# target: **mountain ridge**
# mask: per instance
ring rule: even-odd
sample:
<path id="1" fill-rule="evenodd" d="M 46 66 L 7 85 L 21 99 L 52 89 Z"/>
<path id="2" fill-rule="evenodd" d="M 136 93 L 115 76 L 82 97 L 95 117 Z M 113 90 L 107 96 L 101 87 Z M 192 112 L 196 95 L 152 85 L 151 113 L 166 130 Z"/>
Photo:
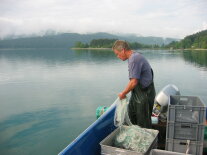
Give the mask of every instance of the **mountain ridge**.
<path id="1" fill-rule="evenodd" d="M 100 32 L 96 33 L 83 34 L 75 33 L 66 33 L 54 34 L 39 36 L 33 36 L 18 38 L 10 39 L 6 39 L 0 40 L 0 48 L 69 48 L 73 47 L 75 43 L 79 41 L 85 43 L 89 43 L 91 40 L 96 39 L 105 39 L 103 38 L 112 39 L 116 39 L 125 40 L 131 42 L 137 42 L 148 45 L 155 45 L 169 44 L 170 42 L 180 40 L 178 39 L 172 38 L 152 37 L 154 36 L 147 37 L 131 35 L 131 33 L 128 37 L 126 33 L 123 37 L 123 35 L 117 35 L 103 32 Z"/>

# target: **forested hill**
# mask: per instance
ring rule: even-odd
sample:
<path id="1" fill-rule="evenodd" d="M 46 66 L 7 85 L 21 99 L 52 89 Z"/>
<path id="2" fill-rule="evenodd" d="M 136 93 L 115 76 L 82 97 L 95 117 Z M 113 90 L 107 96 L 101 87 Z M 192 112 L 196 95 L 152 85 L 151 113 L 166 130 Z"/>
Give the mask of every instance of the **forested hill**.
<path id="1" fill-rule="evenodd" d="M 73 33 L 65 33 L 61 34 L 49 35 L 42 36 L 36 37 L 38 36 L 32 37 L 27 37 L 23 38 L 11 39 L 0 40 L 0 48 L 69 48 L 73 47 L 76 42 L 89 43 L 90 43 L 91 40 L 95 39 L 99 39 L 103 38 L 112 39 L 117 38 L 115 39 L 125 40 L 131 42 L 137 42 L 148 45 L 159 45 L 168 44 L 173 41 L 177 41 L 178 39 L 169 38 L 155 37 L 146 37 L 131 35 L 116 35 L 105 33 L 82 34 Z"/>
<path id="2" fill-rule="evenodd" d="M 192 35 L 187 36 L 183 39 L 180 41 L 174 41 L 168 45 L 166 46 L 169 47 L 178 49 L 182 48 L 186 49 L 187 48 L 198 49 L 196 48 L 207 49 L 207 30 L 205 30 L 200 32 L 199 32 Z"/>
<path id="3" fill-rule="evenodd" d="M 93 39 L 88 45 L 88 43 L 76 42 L 74 46 L 74 48 L 112 48 L 112 47 L 114 43 L 117 39 Z M 158 45 L 147 45 L 136 42 L 128 42 L 129 45 L 131 49 L 149 48 L 162 48 Z"/>

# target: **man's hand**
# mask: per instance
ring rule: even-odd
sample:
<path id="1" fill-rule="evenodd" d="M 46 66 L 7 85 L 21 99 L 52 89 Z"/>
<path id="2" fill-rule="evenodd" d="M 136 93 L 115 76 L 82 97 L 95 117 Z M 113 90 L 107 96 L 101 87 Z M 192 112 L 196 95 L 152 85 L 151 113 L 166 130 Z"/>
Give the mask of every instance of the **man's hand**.
<path id="1" fill-rule="evenodd" d="M 126 96 L 123 92 L 119 93 L 118 95 L 120 99 L 121 100 L 127 97 Z"/>
<path id="2" fill-rule="evenodd" d="M 129 92 L 135 88 L 138 83 L 138 80 L 134 78 L 130 79 L 130 80 L 126 88 L 120 93 L 118 94 L 120 95 L 118 95 L 120 99 L 122 99 L 126 98 L 126 96 Z"/>

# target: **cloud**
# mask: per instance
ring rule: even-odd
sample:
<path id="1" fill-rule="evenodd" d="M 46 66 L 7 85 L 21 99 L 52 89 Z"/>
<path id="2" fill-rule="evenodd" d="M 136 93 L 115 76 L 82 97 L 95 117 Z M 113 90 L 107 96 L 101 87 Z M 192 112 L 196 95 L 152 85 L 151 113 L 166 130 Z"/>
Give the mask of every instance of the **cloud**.
<path id="1" fill-rule="evenodd" d="M 203 23 L 207 23 L 207 11 L 205 7 L 207 5 L 207 1 L 201 0 L 193 1 L 195 0 L 168 0 L 164 1 L 160 0 L 131 0 L 127 1 L 123 0 L 75 0 L 30 0 L 1 0 L 0 11 L 0 37 L 3 37 L 9 34 L 13 34 L 17 35 L 24 34 L 30 34 L 39 33 L 50 29 L 61 32 L 71 32 L 84 33 L 93 32 L 128 33 L 141 34 L 145 36 L 179 37 L 180 38 L 192 33 L 202 27 Z"/>
<path id="2" fill-rule="evenodd" d="M 207 30 L 207 22 L 203 22 L 202 27 L 201 31 L 202 30 Z"/>

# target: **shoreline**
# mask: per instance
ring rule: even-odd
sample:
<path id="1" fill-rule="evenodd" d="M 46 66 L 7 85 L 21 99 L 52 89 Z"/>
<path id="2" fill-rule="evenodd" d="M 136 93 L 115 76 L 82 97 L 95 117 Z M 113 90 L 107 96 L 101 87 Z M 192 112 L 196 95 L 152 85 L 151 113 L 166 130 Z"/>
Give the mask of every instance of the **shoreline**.
<path id="1" fill-rule="evenodd" d="M 0 48 L 0 50 L 12 50 L 16 49 L 16 50 L 31 49 L 65 49 L 80 50 L 112 50 L 112 48 L 68 48 L 62 47 L 64 48 L 60 47 L 54 48 L 48 47 L 44 47 L 42 48 Z M 153 48 L 143 48 L 139 49 L 132 49 L 135 50 L 165 50 L 176 51 L 174 50 L 181 51 L 191 50 L 194 51 L 207 51 L 207 49 L 197 49 L 199 48 L 193 49 L 169 49 L 171 48 L 167 49 Z"/>
<path id="2" fill-rule="evenodd" d="M 80 50 L 84 49 L 93 50 L 98 50 L 96 49 L 101 50 L 113 50 L 111 48 L 69 48 L 72 49 L 79 50 L 80 49 Z"/>
<path id="3" fill-rule="evenodd" d="M 38 49 L 69 49 L 67 48 L 62 47 L 64 48 L 61 47 L 59 48 L 60 47 L 55 48 L 49 47 L 45 48 L 47 47 L 43 47 L 41 48 L 0 48 L 0 50 L 22 50 L 29 49 L 27 50 Z"/>
<path id="4" fill-rule="evenodd" d="M 207 51 L 207 49 L 169 49 L 171 48 L 167 49 L 153 48 L 143 48 L 139 49 L 132 49 L 135 50 L 149 50 L 147 49 L 152 50 L 171 50 L 169 51 L 176 50 L 180 50 L 178 51 L 187 50 L 191 50 L 200 51 L 198 50 L 203 51 Z M 80 50 L 86 49 L 89 50 L 113 50 L 110 48 L 71 48 L 69 49 Z"/>
<path id="5" fill-rule="evenodd" d="M 207 52 L 207 49 L 183 49 L 186 50 L 201 50 L 205 51 L 206 50 Z"/>

